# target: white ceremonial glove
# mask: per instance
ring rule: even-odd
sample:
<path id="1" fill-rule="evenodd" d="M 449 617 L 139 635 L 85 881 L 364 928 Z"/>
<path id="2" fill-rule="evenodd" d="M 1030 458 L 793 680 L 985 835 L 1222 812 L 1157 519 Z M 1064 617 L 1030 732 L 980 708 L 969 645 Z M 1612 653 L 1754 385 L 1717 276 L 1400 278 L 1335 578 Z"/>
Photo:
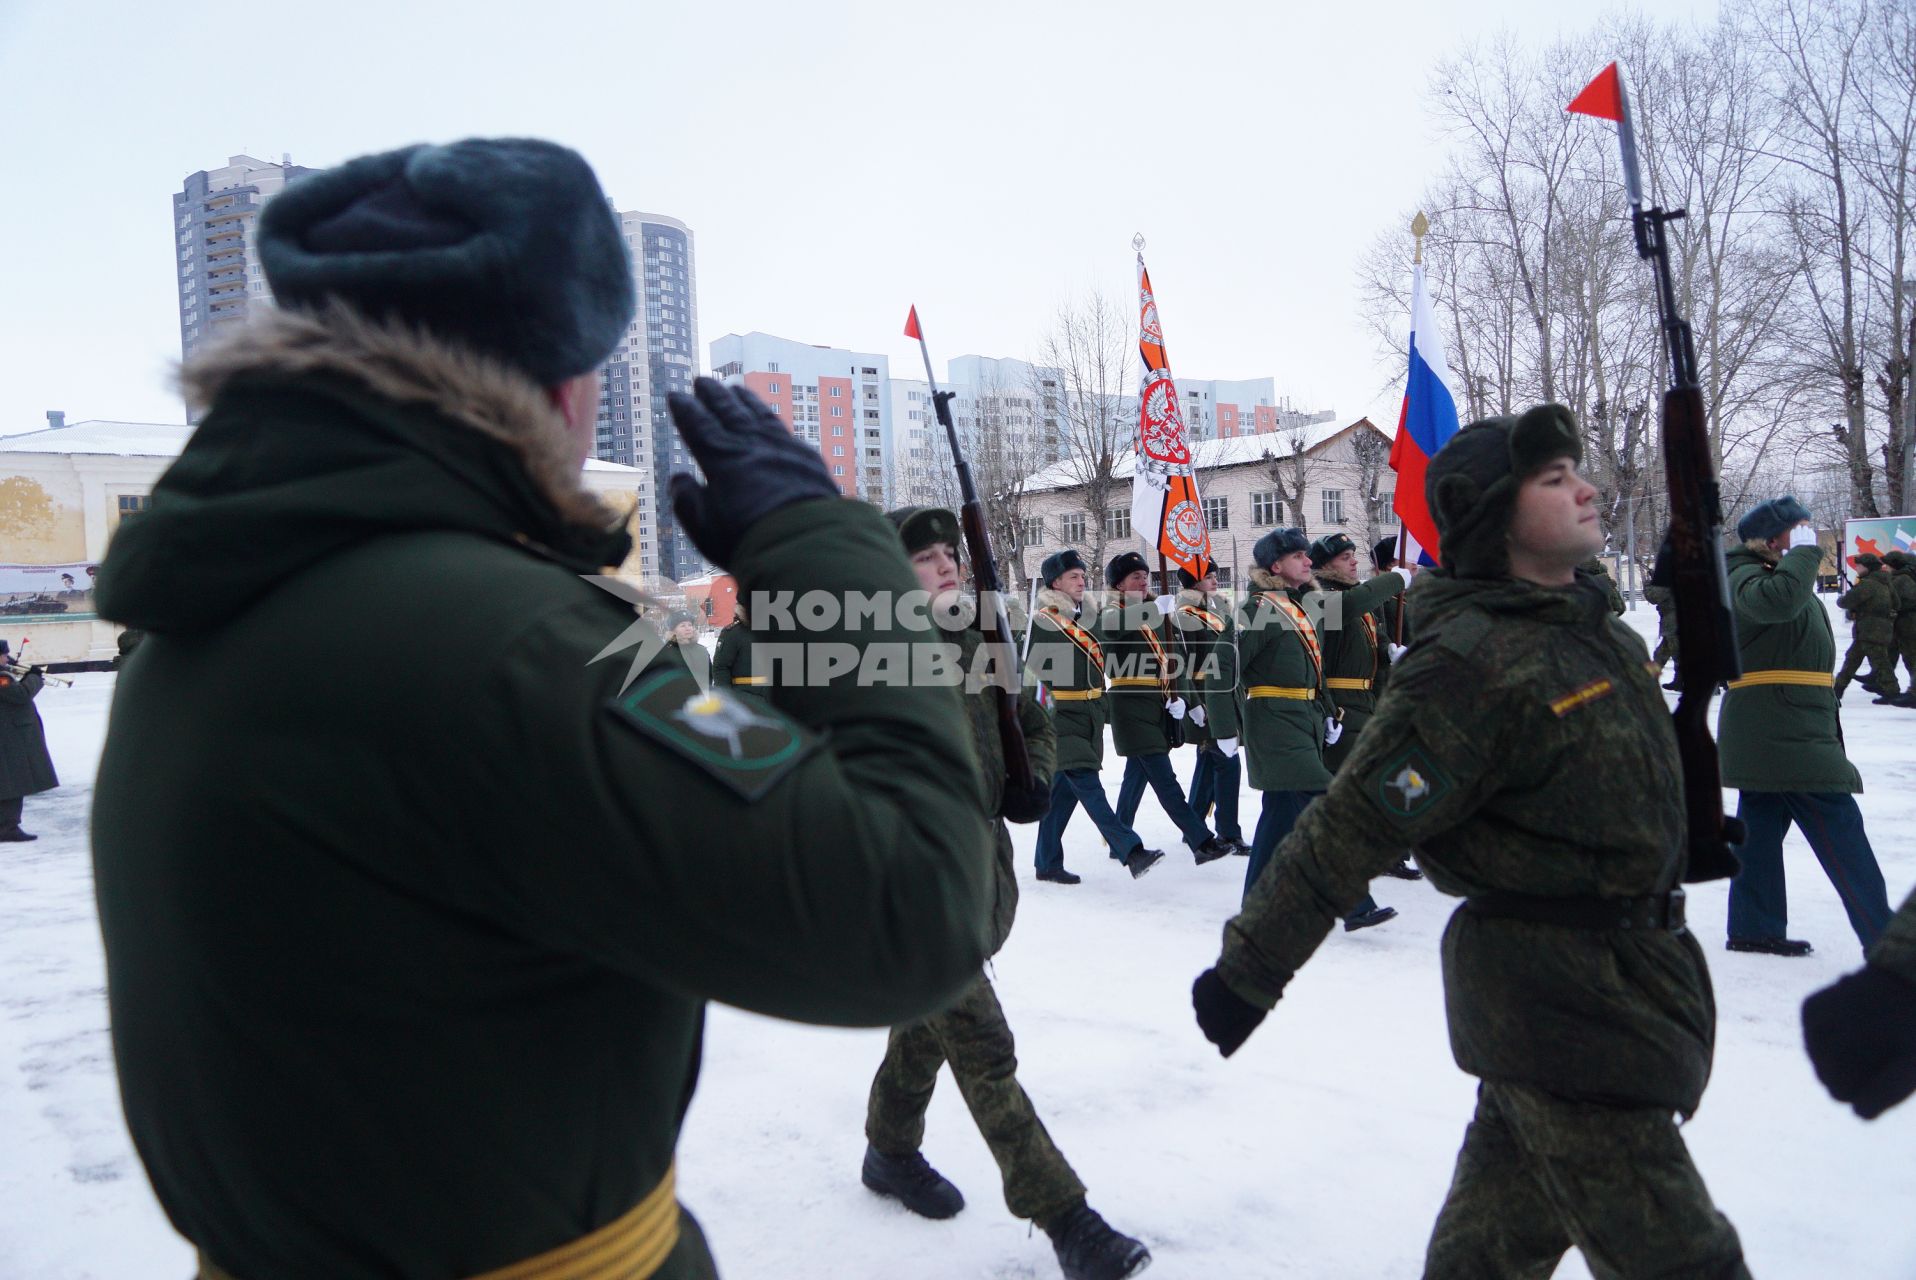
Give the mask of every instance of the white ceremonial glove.
<path id="1" fill-rule="evenodd" d="M 1812 526 L 1805 524 L 1792 528 L 1789 539 L 1789 547 L 1792 549 L 1803 546 L 1819 546 L 1817 530 Z"/>
<path id="2" fill-rule="evenodd" d="M 1217 739 L 1215 745 L 1218 751 L 1227 757 L 1236 757 L 1239 741 L 1236 737 Z"/>
<path id="3" fill-rule="evenodd" d="M 1170 617 L 1176 610 L 1176 600 L 1174 595 L 1168 593 L 1158 597 L 1154 602 L 1161 616 Z"/>
<path id="4" fill-rule="evenodd" d="M 1394 664 L 1408 652 L 1408 646 L 1392 643 L 1387 645 L 1389 663 Z"/>
<path id="5" fill-rule="evenodd" d="M 1182 698 L 1174 698 L 1167 704 L 1167 708 L 1175 720 L 1182 720 L 1186 713 L 1186 704 Z"/>
<path id="6" fill-rule="evenodd" d="M 1328 747 L 1337 743 L 1341 737 L 1343 730 L 1343 726 L 1339 720 L 1332 718 L 1327 718 L 1325 743 Z"/>
<path id="7" fill-rule="evenodd" d="M 1191 720 L 1194 725 L 1201 728 L 1206 724 L 1206 714 L 1202 706 L 1195 706 L 1190 709 L 1189 714 Z"/>

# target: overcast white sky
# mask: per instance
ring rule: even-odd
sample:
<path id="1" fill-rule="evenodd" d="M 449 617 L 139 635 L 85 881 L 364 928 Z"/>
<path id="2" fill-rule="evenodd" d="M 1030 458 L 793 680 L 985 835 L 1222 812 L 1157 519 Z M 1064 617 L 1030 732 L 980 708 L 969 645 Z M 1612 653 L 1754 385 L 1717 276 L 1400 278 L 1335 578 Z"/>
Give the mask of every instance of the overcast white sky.
<path id="1" fill-rule="evenodd" d="M 545 135 L 582 150 L 620 205 L 681 217 L 696 231 L 701 340 L 757 329 L 800 340 L 892 354 L 898 374 L 918 367 L 901 319 L 915 301 L 939 361 L 961 353 L 1028 356 L 1061 298 L 1094 285 L 1130 299 L 1133 232 L 1143 231 L 1175 375 L 1193 378 L 1274 377 L 1281 397 L 1393 424 L 1400 389 L 1356 315 L 1355 263 L 1375 234 L 1400 227 L 1442 155 L 1425 104 L 1433 64 L 1468 40 L 1507 26 L 1538 41 L 1589 25 L 1604 10 L 1512 0 L 1285 4 L 1110 0 L 943 3 L 652 2 L 275 3 L 0 0 L 0 235 L 9 251 L 0 272 L 0 435 L 39 428 L 51 407 L 79 419 L 183 420 L 169 377 L 179 346 L 169 200 L 187 174 L 241 153 L 320 166 L 410 142 L 489 134 Z M 1709 16 L 1715 0 L 1661 0 L 1657 17 Z"/>

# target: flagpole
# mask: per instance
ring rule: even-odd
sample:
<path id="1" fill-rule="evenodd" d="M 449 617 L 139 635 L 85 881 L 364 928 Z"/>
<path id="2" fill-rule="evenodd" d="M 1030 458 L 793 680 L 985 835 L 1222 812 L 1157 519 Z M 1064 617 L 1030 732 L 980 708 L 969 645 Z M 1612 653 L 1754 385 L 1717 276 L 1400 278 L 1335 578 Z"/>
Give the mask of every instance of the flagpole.
<path id="1" fill-rule="evenodd" d="M 1425 213 L 1420 210 L 1415 214 L 1410 227 L 1414 239 L 1413 270 L 1422 266 L 1423 240 L 1429 229 L 1429 221 Z M 1396 597 L 1398 605 L 1395 618 L 1393 643 L 1402 646 L 1405 620 L 1405 592 L 1399 592 Z M 1400 570 L 1405 566 L 1407 555 L 1407 527 L 1400 513 L 1397 561 Z"/>

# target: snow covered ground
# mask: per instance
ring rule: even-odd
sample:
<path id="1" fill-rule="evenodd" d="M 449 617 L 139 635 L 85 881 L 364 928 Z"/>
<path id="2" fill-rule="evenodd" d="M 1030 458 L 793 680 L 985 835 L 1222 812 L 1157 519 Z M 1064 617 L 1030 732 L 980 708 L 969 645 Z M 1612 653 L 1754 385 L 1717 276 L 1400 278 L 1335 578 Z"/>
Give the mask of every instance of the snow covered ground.
<path id="1" fill-rule="evenodd" d="M 1051 1131 L 1112 1223 L 1149 1242 L 1162 1277 L 1415 1277 L 1471 1106 L 1473 1085 L 1449 1059 L 1437 965 L 1437 938 L 1453 905 L 1422 884 L 1379 880 L 1376 897 L 1403 913 L 1389 926 L 1331 939 L 1243 1051 L 1226 1063 L 1200 1038 L 1189 1011 L 1189 983 L 1212 958 L 1239 891 L 1243 860 L 1193 867 L 1168 819 L 1147 799 L 1140 829 L 1172 856 L 1138 883 L 1110 862 L 1082 816 L 1067 835 L 1067 863 L 1086 878 L 1077 888 L 1030 880 L 1031 827 L 1015 829 L 1026 883 L 1018 925 L 994 970 L 1019 1047 L 1021 1077 Z M 115 1091 L 87 847 L 87 811 L 113 676 L 89 675 L 39 698 L 64 787 L 27 803 L 37 844 L 0 846 L 0 1278 L 70 1280 L 191 1275 L 192 1255 L 159 1213 L 125 1133 Z M 1055 1277 L 1047 1241 L 1004 1212 L 995 1168 L 947 1075 L 932 1104 L 925 1154 L 967 1193 L 967 1212 L 944 1224 L 919 1221 L 858 1185 L 865 1089 L 883 1050 L 883 1032 L 821 1031 L 713 1009 L 703 1078 L 680 1151 L 681 1198 L 702 1220 L 729 1279 Z M 1721 1011 L 1715 1078 L 1686 1138 L 1716 1199 L 1740 1231 L 1755 1275 L 1813 1280 L 1906 1280 L 1916 1272 L 1916 1101 L 1867 1126 L 1823 1095 L 1800 1048 L 1799 1001 L 1859 962 L 1840 904 L 1798 836 L 1788 846 L 1793 932 L 1818 946 L 1808 961 L 1727 954 L 1720 948 L 1727 890 L 1721 881 L 1691 891 L 1690 918 L 1709 952 Z M 1844 716 L 1851 753 L 1867 782 L 1862 807 L 1895 904 L 1916 882 L 1916 711 L 1874 706 L 1853 689 Z M 1558 1276 L 1590 1274 L 1573 1252 Z M 1654 612 L 1638 610 L 1631 621 L 1654 635 Z M 1258 796 L 1243 794 L 1247 838 Z"/>

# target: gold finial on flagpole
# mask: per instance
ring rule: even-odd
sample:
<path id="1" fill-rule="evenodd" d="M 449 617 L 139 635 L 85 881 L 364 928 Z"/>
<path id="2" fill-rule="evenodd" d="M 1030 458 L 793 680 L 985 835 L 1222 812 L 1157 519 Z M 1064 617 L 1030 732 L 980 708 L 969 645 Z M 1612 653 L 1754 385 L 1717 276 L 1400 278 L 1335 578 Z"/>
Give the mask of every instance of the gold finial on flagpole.
<path id="1" fill-rule="evenodd" d="M 1411 230 L 1415 240 L 1414 265 L 1420 265 L 1422 261 L 1422 246 L 1423 240 L 1429 229 L 1429 220 L 1423 212 L 1419 211 L 1415 216 L 1411 224 Z"/>

